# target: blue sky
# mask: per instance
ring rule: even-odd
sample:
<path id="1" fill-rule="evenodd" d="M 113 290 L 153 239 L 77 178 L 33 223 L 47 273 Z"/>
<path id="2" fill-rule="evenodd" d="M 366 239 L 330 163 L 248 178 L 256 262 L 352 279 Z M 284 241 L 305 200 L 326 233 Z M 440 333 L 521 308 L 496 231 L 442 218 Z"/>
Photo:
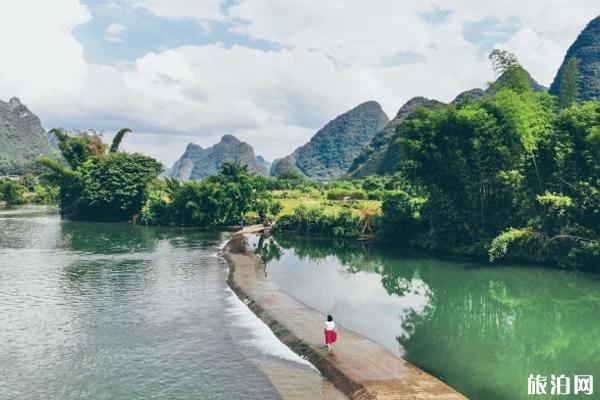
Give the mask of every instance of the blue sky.
<path id="1" fill-rule="evenodd" d="M 486 56 L 495 47 L 513 52 L 536 80 L 548 87 L 568 47 L 587 23 L 600 13 L 598 0 L 572 0 L 566 9 L 562 0 L 429 0 L 377 0 L 201 0 L 22 0 L 0 4 L 0 46 L 7 55 L 0 70 L 0 100 L 17 96 L 40 116 L 45 127 L 90 128 L 111 133 L 126 125 L 135 131 L 123 143 L 127 150 L 145 152 L 171 165 L 191 141 L 208 147 L 225 134 L 234 134 L 268 159 L 285 156 L 304 143 L 327 122 L 364 101 L 377 100 L 391 118 L 410 97 L 423 96 L 449 102 L 461 91 L 484 86 L 495 78 Z"/>
<path id="2" fill-rule="evenodd" d="M 246 36 L 229 32 L 233 22 L 202 21 L 192 18 L 183 18 L 175 19 L 160 17 L 153 14 L 145 8 L 133 6 L 125 2 L 109 2 L 101 0 L 85 0 L 81 2 L 88 7 L 92 17 L 88 22 L 77 27 L 74 31 L 74 37 L 83 45 L 84 56 L 88 62 L 102 64 L 113 64 L 124 61 L 133 61 L 150 52 L 158 52 L 167 49 L 191 45 L 204 45 L 214 43 L 221 43 L 226 47 L 230 47 L 234 44 L 264 50 L 274 50 L 279 49 L 277 45 L 264 40 L 251 40 Z M 114 35 L 107 34 L 107 29 L 114 24 L 122 25 L 124 30 Z M 235 2 L 227 0 L 222 6 L 224 10 Z M 111 36 L 117 40 L 110 41 Z"/>

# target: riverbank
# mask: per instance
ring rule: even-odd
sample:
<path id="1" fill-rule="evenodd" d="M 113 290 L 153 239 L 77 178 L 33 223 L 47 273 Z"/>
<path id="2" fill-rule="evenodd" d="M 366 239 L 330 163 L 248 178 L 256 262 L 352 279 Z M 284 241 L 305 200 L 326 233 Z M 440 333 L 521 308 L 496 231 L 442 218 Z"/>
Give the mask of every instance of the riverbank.
<path id="1" fill-rule="evenodd" d="M 333 353 L 328 353 L 324 347 L 322 329 L 323 315 L 299 302 L 270 282 L 265 279 L 266 270 L 262 261 L 247 249 L 243 234 L 261 231 L 261 227 L 249 227 L 240 232 L 234 234 L 223 250 L 223 255 L 230 267 L 228 282 L 233 291 L 244 301 L 253 312 L 267 324 L 279 339 L 294 351 L 310 361 L 314 366 L 342 392 L 352 399 L 462 399 L 466 398 L 439 380 L 400 358 L 395 356 L 377 344 L 342 327 L 338 328 L 339 340 Z"/>

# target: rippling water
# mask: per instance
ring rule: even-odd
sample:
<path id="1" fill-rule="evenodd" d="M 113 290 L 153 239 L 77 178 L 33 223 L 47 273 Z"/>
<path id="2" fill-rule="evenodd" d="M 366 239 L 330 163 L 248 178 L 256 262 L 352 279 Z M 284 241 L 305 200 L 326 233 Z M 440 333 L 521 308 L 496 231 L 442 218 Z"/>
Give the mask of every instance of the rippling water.
<path id="1" fill-rule="evenodd" d="M 216 255 L 225 238 L 224 234 L 170 229 L 139 227 L 123 224 L 104 224 L 61 221 L 52 207 L 23 207 L 0 210 L 0 398 L 7 399 L 276 399 L 281 397 L 257 365 L 264 359 L 294 357 L 285 347 L 257 330 L 260 324 L 225 286 L 226 268 L 223 260 Z"/>

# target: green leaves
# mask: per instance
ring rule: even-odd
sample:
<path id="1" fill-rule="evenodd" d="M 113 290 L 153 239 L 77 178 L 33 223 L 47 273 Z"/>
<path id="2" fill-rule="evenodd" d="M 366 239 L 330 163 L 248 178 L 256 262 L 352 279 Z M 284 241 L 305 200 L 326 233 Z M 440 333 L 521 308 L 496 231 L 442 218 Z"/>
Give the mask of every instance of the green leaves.
<path id="1" fill-rule="evenodd" d="M 403 186 L 418 188 L 419 192 L 408 196 L 399 194 L 384 201 L 384 223 L 396 238 L 439 250 L 482 255 L 489 242 L 488 255 L 492 261 L 503 258 L 545 262 L 577 268 L 599 267 L 600 259 L 592 265 L 589 261 L 598 248 L 588 243 L 598 241 L 600 224 L 600 102 L 576 103 L 562 110 L 558 110 L 556 98 L 544 93 L 536 93 L 516 85 L 520 67 L 511 65 L 510 58 L 504 73 L 518 74 L 513 82 L 506 76 L 493 93 L 479 100 L 418 111 L 404 123 L 399 133 L 405 157 L 401 165 L 412 166 L 403 173 L 409 184 Z M 418 219 L 411 211 L 410 200 L 419 197 L 428 199 L 421 205 Z M 424 225 L 415 230 L 415 223 L 420 219 Z"/>
<path id="2" fill-rule="evenodd" d="M 245 219 L 251 214 L 258 214 L 259 221 L 266 218 L 268 213 L 275 215 L 281 211 L 281 205 L 273 201 L 271 196 L 266 190 L 266 184 L 262 177 L 248 173 L 246 165 L 224 163 L 220 173 L 209 177 L 201 181 L 194 181 L 182 183 L 174 179 L 168 179 L 165 184 L 164 196 L 151 192 L 150 196 L 142 210 L 142 219 L 145 223 L 156 224 L 166 223 L 172 225 L 198 226 L 236 224 Z"/>
<path id="3" fill-rule="evenodd" d="M 146 187 L 162 171 L 162 165 L 152 158 L 139 154 L 117 153 L 116 150 L 124 135 L 129 129 L 121 129 L 115 138 L 111 151 L 107 153 L 107 146 L 97 134 L 85 132 L 73 137 L 68 135 L 58 128 L 50 131 L 56 135 L 62 153 L 69 166 L 66 166 L 55 160 L 47 158 L 38 159 L 38 163 L 51 170 L 51 180 L 60 186 L 59 204 L 62 214 L 70 218 L 77 219 L 103 221 L 121 221 L 130 220 L 139 212 L 146 199 Z"/>
<path id="4" fill-rule="evenodd" d="M 109 153 L 115 153 L 119 148 L 121 142 L 123 138 L 126 133 L 131 132 L 131 129 L 127 128 L 126 128 L 119 130 L 113 139 L 111 146 L 109 150 Z"/>

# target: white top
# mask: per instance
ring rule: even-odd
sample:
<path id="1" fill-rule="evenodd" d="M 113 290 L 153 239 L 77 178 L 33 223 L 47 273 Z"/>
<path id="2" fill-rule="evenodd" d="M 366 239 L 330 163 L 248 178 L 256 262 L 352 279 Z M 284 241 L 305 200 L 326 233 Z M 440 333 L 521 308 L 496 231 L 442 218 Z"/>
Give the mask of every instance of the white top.
<path id="1" fill-rule="evenodd" d="M 325 321 L 325 322 L 324 326 L 325 330 L 330 330 L 328 331 L 335 330 L 335 325 L 334 321 Z"/>

